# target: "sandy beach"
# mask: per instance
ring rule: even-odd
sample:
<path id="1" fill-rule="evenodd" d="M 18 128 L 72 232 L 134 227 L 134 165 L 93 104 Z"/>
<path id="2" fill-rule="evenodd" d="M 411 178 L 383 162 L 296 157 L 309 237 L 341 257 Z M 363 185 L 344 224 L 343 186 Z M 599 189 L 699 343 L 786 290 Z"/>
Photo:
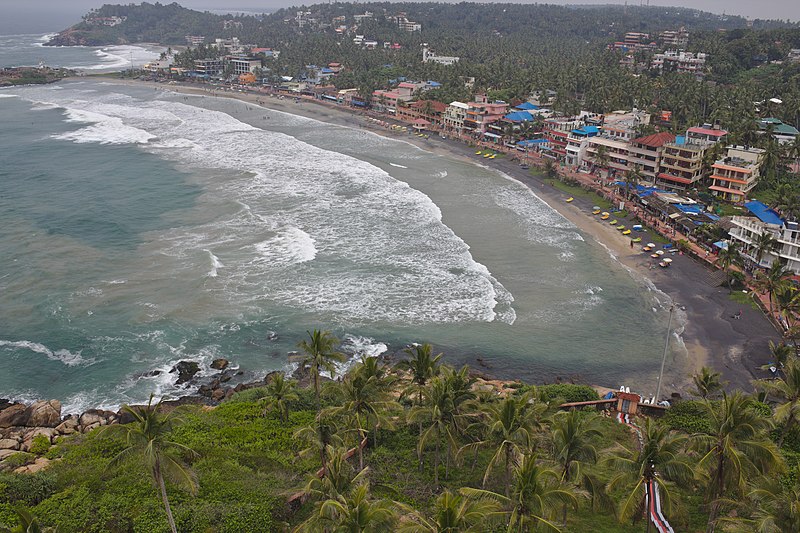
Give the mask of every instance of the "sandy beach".
<path id="1" fill-rule="evenodd" d="M 672 349 L 666 363 L 663 391 L 667 395 L 672 392 L 687 393 L 691 387 L 691 375 L 702 366 L 707 365 L 720 372 L 730 386 L 750 390 L 752 378 L 767 376 L 760 367 L 769 361 L 768 341 L 778 342 L 781 337 L 761 311 L 750 306 L 744 306 L 731 299 L 727 288 L 713 285 L 708 267 L 688 256 L 676 254 L 669 269 L 653 268 L 654 263 L 649 254 L 642 252 L 640 243 L 631 248 L 629 238 L 591 214 L 592 199 L 580 197 L 566 204 L 566 194 L 547 183 L 541 175 L 521 168 L 507 156 L 488 161 L 475 155 L 475 149 L 461 142 L 443 139 L 433 135 L 426 139 L 380 127 L 363 115 L 305 100 L 297 102 L 290 98 L 279 99 L 275 96 L 215 90 L 196 86 L 104 78 L 106 82 L 144 86 L 187 94 L 235 98 L 267 108 L 347 127 L 366 129 L 387 137 L 411 143 L 422 149 L 445 157 L 456 158 L 497 170 L 525 184 L 538 196 L 576 226 L 592 245 L 604 247 L 632 276 L 631 290 L 658 290 L 669 296 L 676 306 L 671 343 L 684 343 L 685 349 Z M 652 230 L 640 233 L 643 243 L 654 240 Z M 619 219 L 629 227 L 633 221 Z M 735 319 L 734 315 L 741 310 L 741 319 Z"/>

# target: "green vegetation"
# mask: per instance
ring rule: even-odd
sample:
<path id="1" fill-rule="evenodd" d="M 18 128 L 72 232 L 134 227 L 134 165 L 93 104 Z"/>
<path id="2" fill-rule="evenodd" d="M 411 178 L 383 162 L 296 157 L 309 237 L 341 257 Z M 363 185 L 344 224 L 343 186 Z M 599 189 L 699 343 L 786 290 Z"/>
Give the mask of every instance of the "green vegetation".
<path id="1" fill-rule="evenodd" d="M 244 391 L 214 409 L 185 407 L 169 410 L 156 403 L 124 409 L 132 422 L 62 439 L 47 454 L 56 460 L 45 470 L 32 475 L 0 473 L 0 524 L 36 523 L 38 528 L 59 526 L 60 531 L 102 532 L 311 531 L 573 531 L 626 532 L 642 518 L 646 482 L 658 483 L 666 515 L 677 531 L 721 531 L 733 526 L 745 530 L 768 519 L 777 525 L 764 531 L 793 531 L 790 506 L 800 503 L 800 433 L 797 422 L 800 412 L 800 364 L 794 355 L 786 352 L 776 380 L 759 382 L 766 404 L 737 392 L 728 396 L 720 391 L 720 375 L 704 368 L 694 379 L 701 399 L 677 403 L 660 421 L 637 417 L 642 445 L 629 428 L 593 410 L 559 411 L 563 401 L 594 401 L 598 395 L 590 387 L 568 384 L 496 387 L 470 377 L 467 367 L 458 370 L 443 366 L 427 344 L 408 349 L 409 358 L 392 369 L 366 357 L 340 381 L 321 383 L 319 401 L 311 378 L 306 389 L 272 375 L 269 387 Z M 335 344 L 322 346 L 311 334 L 308 352 L 334 354 Z M 331 339 L 330 333 L 319 331 L 316 339 Z"/>

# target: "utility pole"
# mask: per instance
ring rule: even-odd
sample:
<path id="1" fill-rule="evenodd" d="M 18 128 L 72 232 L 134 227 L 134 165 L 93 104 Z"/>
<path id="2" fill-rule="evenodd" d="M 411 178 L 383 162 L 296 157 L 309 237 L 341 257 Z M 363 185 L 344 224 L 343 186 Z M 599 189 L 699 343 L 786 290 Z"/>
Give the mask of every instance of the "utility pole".
<path id="1" fill-rule="evenodd" d="M 656 394 L 655 399 L 656 405 L 660 400 L 660 394 L 665 362 L 668 350 L 670 337 L 671 333 L 671 323 L 675 306 L 674 302 L 670 307 L 668 323 L 668 327 L 666 336 L 664 349 L 658 381 Z"/>

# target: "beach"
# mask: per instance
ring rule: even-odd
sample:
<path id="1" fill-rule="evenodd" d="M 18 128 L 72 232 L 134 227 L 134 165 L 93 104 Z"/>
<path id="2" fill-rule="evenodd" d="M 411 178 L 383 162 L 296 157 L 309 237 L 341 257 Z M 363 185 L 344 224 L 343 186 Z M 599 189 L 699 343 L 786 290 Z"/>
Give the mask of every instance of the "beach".
<path id="1" fill-rule="evenodd" d="M 719 372 L 731 387 L 749 390 L 753 379 L 769 376 L 761 367 L 770 361 L 769 341 L 780 342 L 781 336 L 758 308 L 743 305 L 731 299 L 727 287 L 712 285 L 708 267 L 685 255 L 676 256 L 668 269 L 658 268 L 649 254 L 641 251 L 641 245 L 647 242 L 649 233 L 642 234 L 642 242 L 631 247 L 629 238 L 591 214 L 592 201 L 580 197 L 569 203 L 565 202 L 567 195 L 546 182 L 542 175 L 522 169 L 507 157 L 491 160 L 476 156 L 474 148 L 462 142 L 440 138 L 435 135 L 422 138 L 378 126 L 364 116 L 331 106 L 305 100 L 280 99 L 272 96 L 224 91 L 209 91 L 202 87 L 123 80 L 114 80 L 120 83 L 146 84 L 160 90 L 169 90 L 189 94 L 235 98 L 268 108 L 347 127 L 367 129 L 381 135 L 411 143 L 426 151 L 495 169 L 525 184 L 538 196 L 606 250 L 635 278 L 651 284 L 671 298 L 681 319 L 674 318 L 671 343 L 684 343 L 685 350 L 671 350 L 666 362 L 663 384 L 665 389 L 689 393 L 691 389 L 691 375 L 705 365 Z M 733 318 L 741 310 L 741 319 Z"/>

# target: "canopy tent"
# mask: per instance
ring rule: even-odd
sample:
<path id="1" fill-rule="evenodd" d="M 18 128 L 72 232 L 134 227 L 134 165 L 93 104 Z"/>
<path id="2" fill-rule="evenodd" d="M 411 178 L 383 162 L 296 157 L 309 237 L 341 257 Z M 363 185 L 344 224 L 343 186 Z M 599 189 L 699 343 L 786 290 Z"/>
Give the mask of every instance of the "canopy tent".
<path id="1" fill-rule="evenodd" d="M 539 107 L 529 102 L 525 102 L 521 104 L 514 107 L 514 109 L 525 111 L 537 110 L 540 108 Z"/>
<path id="2" fill-rule="evenodd" d="M 432 124 L 428 121 L 420 118 L 416 119 L 412 122 L 412 127 L 415 129 L 420 131 L 425 129 Z"/>

